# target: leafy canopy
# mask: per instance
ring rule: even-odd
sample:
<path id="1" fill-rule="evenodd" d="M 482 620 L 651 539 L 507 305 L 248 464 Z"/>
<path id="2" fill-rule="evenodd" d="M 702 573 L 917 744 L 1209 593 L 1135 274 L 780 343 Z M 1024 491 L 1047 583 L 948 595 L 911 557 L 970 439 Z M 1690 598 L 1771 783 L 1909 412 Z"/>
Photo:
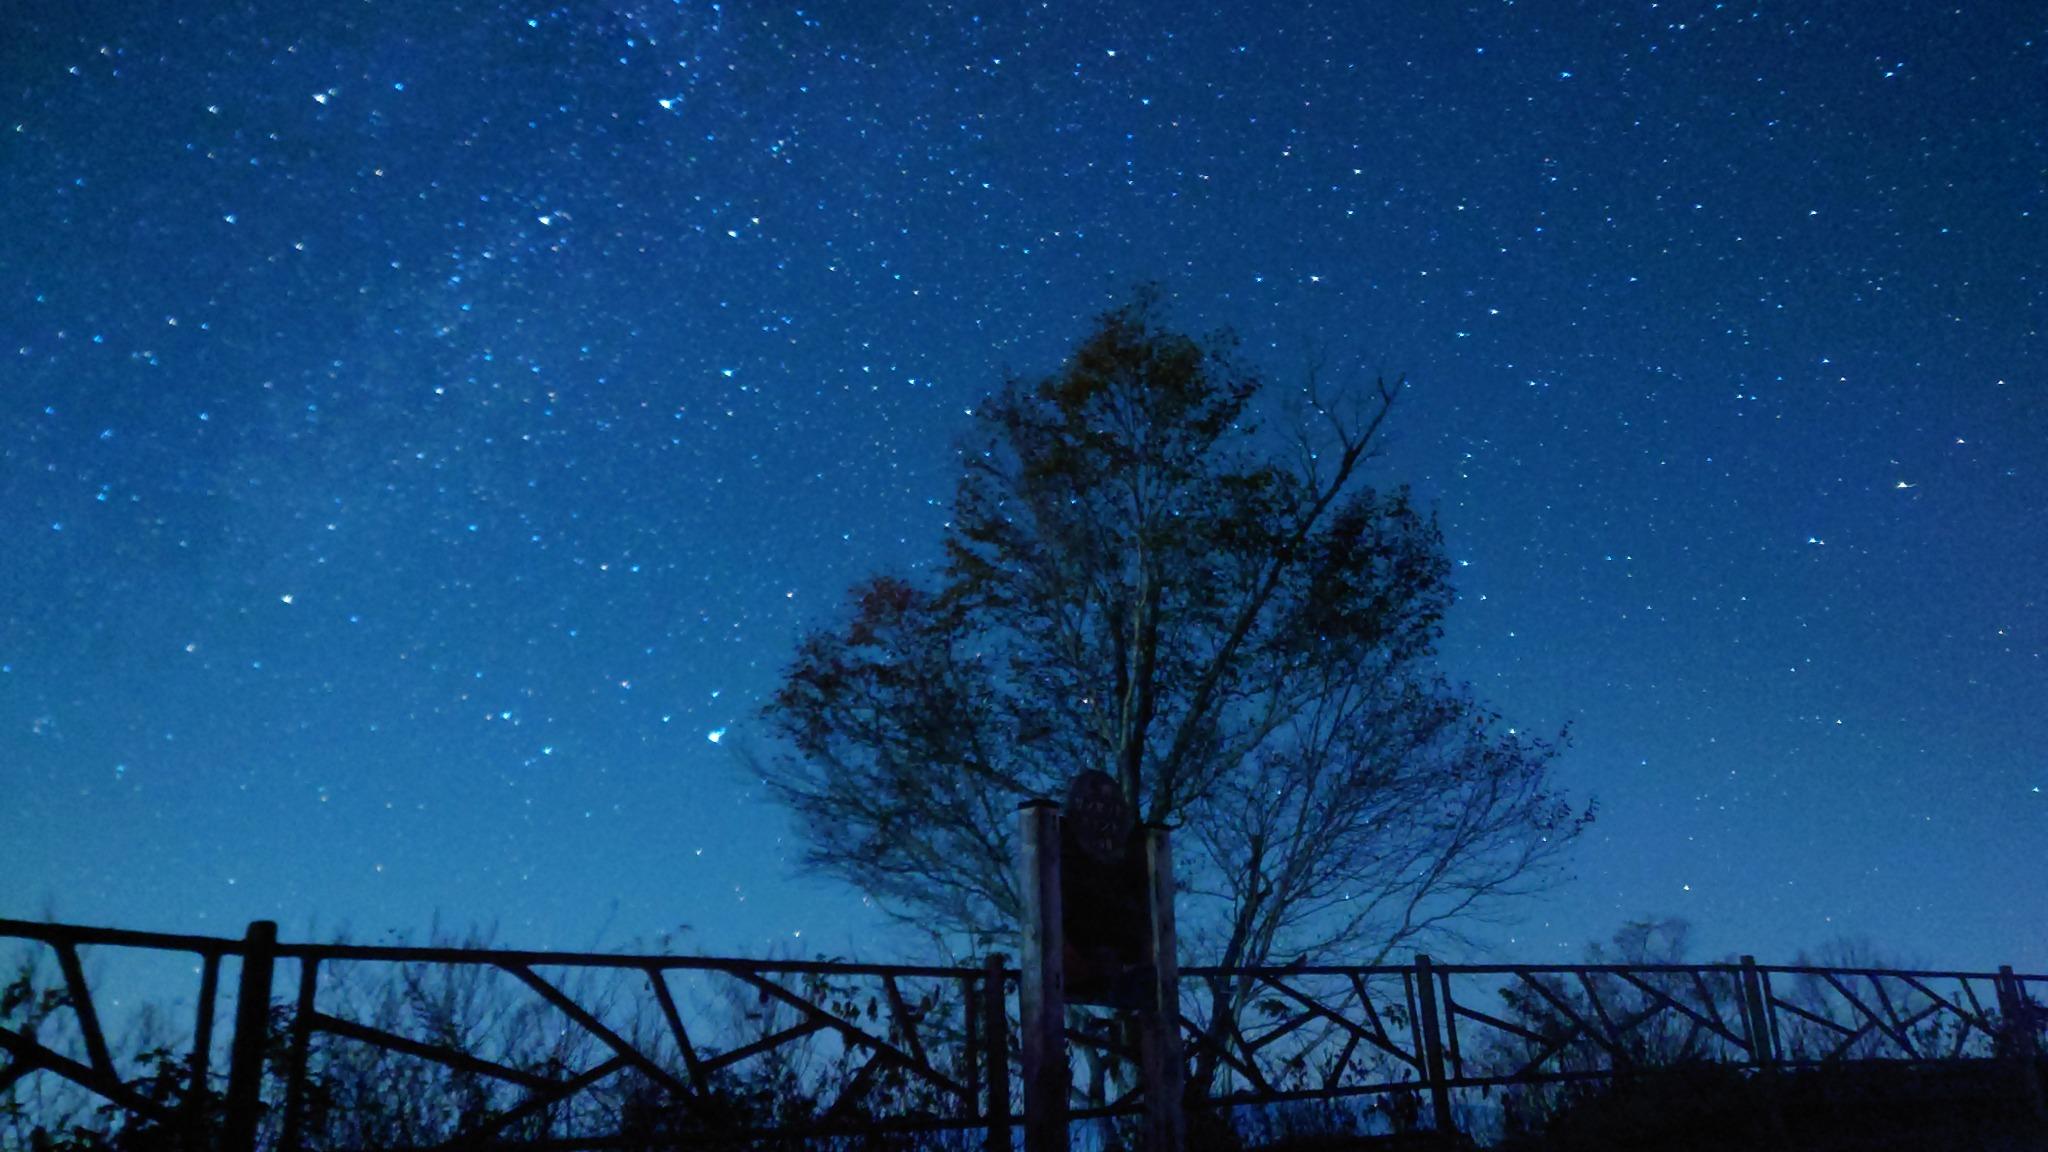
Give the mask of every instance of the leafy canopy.
<path id="1" fill-rule="evenodd" d="M 1240 366 L 1227 337 L 1200 341 L 1160 326 L 1157 293 L 1148 291 L 1099 319 L 1058 373 L 1033 382 L 1011 379 L 977 412 L 935 578 L 880 575 L 854 588 L 849 618 L 805 637 L 765 713 L 781 747 L 761 768 L 769 785 L 800 817 L 813 867 L 851 882 L 900 916 L 938 930 L 1004 937 L 1019 911 L 1013 864 L 1014 806 L 1027 796 L 1057 796 L 1080 769 L 1108 771 L 1144 819 L 1179 824 L 1184 933 L 1205 937 L 1207 955 L 1229 965 L 1371 944 L 1378 952 L 1531 888 L 1584 822 L 1548 784 L 1553 746 L 1517 735 L 1433 671 L 1433 650 L 1452 595 L 1441 533 L 1404 488 L 1377 491 L 1360 476 L 1401 386 L 1380 384 L 1348 405 L 1325 405 L 1313 373 L 1282 433 L 1261 427 L 1262 384 Z"/>

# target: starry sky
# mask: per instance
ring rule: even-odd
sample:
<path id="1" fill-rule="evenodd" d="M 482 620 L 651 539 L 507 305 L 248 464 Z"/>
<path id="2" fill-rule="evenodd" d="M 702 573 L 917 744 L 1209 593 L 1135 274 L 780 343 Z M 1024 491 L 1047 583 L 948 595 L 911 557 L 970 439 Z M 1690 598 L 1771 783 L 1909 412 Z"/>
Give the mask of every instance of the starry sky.
<path id="1" fill-rule="evenodd" d="M 1850 936 L 1904 961 L 2048 969 L 2048 579 L 2048 401 L 2041 378 L 2048 307 L 2048 10 L 2028 3 L 1100 3 L 782 2 L 113 4 L 10 0 L 0 18 L 0 914 L 229 935 L 265 916 L 291 937 L 485 925 L 519 946 L 613 946 L 671 931 L 707 951 L 907 955 L 858 895 L 796 874 L 799 846 L 738 755 L 799 631 L 834 620 L 851 581 L 935 560 L 969 410 L 1005 376 L 1049 373 L 1097 313 L 1158 280 L 1188 330 L 1235 329 L 1247 359 L 1284 391 L 1316 360 L 1330 380 L 1408 374 L 1375 482 L 1409 482 L 1440 510 L 1460 589 L 1441 663 L 1519 725 L 1575 733 L 1558 779 L 1601 807 L 1564 888 L 1484 930 L 1473 959 L 1559 959 L 1645 913 L 1690 918 L 1698 953 L 1775 959 Z"/>

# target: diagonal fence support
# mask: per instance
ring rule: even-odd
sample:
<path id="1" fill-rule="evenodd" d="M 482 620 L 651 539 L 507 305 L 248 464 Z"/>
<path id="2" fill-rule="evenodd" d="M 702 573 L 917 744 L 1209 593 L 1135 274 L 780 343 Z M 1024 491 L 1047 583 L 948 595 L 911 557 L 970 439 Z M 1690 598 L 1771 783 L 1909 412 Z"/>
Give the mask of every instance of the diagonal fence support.
<path id="1" fill-rule="evenodd" d="M 299 1152 L 306 1105 L 306 1082 L 311 1041 L 315 1023 L 319 960 L 315 957 L 300 957 L 299 987 L 291 1026 L 287 1060 L 286 1099 L 279 1146 L 282 1152 Z"/>
<path id="2" fill-rule="evenodd" d="M 71 1008 L 77 1020 L 92 1070 L 104 1077 L 112 1078 L 116 1076 L 97 1011 L 79 959 L 76 946 L 69 942 L 57 944 L 56 949 Z"/>
<path id="3" fill-rule="evenodd" d="M 1169 829 L 1154 823 L 1143 828 L 1149 920 L 1145 949 L 1152 973 L 1139 1014 L 1142 1075 L 1145 1096 L 1147 1152 L 1182 1152 L 1185 1142 L 1183 1103 L 1186 1069 L 1180 1026 L 1179 976 L 1175 908 L 1176 891 Z"/>

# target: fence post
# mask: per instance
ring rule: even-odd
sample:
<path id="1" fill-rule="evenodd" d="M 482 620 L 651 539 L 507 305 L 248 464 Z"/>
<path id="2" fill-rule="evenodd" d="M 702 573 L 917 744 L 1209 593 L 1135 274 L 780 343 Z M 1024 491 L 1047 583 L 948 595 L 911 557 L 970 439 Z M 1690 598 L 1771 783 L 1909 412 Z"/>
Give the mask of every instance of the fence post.
<path id="1" fill-rule="evenodd" d="M 1144 831 L 1149 918 L 1146 952 L 1151 963 L 1153 979 L 1140 1015 L 1141 1062 L 1146 1106 L 1146 1152 L 1183 1152 L 1185 1144 L 1184 1101 L 1186 1070 L 1180 1026 L 1175 887 L 1169 829 L 1160 825 L 1146 825 Z"/>
<path id="2" fill-rule="evenodd" d="M 1753 1058 L 1761 1069 L 1768 1069 L 1775 1065 L 1777 1056 L 1771 1034 L 1769 1008 L 1764 999 L 1760 974 L 1754 956 L 1744 955 L 1740 957 L 1740 978 L 1746 1028 Z"/>
<path id="3" fill-rule="evenodd" d="M 1060 859 L 1060 806 L 1047 799 L 1032 799 L 1019 805 L 1019 862 L 1024 903 L 1020 992 L 1020 1043 L 1024 1084 L 1024 1132 L 1026 1152 L 1069 1152 L 1067 1116 L 1071 1077 L 1067 1062 Z"/>
<path id="4" fill-rule="evenodd" d="M 1417 954 L 1414 965 L 1423 1045 L 1423 1069 L 1431 1099 L 1434 1130 L 1444 1135 L 1455 1132 L 1445 1071 L 1443 1049 L 1437 1009 L 1436 976 L 1431 958 L 1425 954 Z"/>
<path id="5" fill-rule="evenodd" d="M 1744 954 L 1740 958 L 1739 982 L 1743 1016 L 1753 1058 L 1759 1070 L 1762 1108 L 1766 1134 L 1775 1142 L 1784 1142 L 1788 1138 L 1776 1075 L 1779 1056 L 1773 1035 L 1771 1008 L 1765 994 L 1762 975 L 1753 956 Z"/>
<path id="6" fill-rule="evenodd" d="M 1013 1146 L 1010 1105 L 1010 1070 L 1007 1058 L 1008 1033 L 1005 988 L 1006 955 L 996 952 L 986 957 L 980 1010 L 983 1017 L 982 1035 L 986 1061 L 986 1079 L 988 1094 L 986 1117 L 988 1123 L 986 1147 L 989 1152 L 1010 1152 Z"/>
<path id="7" fill-rule="evenodd" d="M 299 1152 L 305 1107 L 305 1094 L 310 1042 L 316 1008 L 318 958 L 303 955 L 300 960 L 300 985 L 291 1027 L 288 1054 L 285 1109 L 279 1146 L 281 1152 Z"/>
<path id="8" fill-rule="evenodd" d="M 2003 965 L 1997 971 L 1996 992 L 2001 1014 L 2001 1025 L 2006 1053 L 2014 1065 L 2023 1097 L 2037 1122 L 2048 1126 L 2048 1098 L 2044 1098 L 2030 1004 L 2023 985 L 2011 965 Z"/>
<path id="9" fill-rule="evenodd" d="M 190 1148 L 205 1147 L 210 1094 L 209 1076 L 221 955 L 217 950 L 203 953 L 201 978 L 195 1014 L 193 1047 L 188 1068 L 189 1089 L 184 1107 L 185 1116 L 183 1121 Z"/>
<path id="10" fill-rule="evenodd" d="M 268 1043 L 270 998 L 278 927 L 274 921 L 260 920 L 248 924 L 241 952 L 241 964 L 231 1050 L 223 1152 L 256 1152 L 257 1129 L 262 1107 L 261 1095 L 265 1052 Z"/>

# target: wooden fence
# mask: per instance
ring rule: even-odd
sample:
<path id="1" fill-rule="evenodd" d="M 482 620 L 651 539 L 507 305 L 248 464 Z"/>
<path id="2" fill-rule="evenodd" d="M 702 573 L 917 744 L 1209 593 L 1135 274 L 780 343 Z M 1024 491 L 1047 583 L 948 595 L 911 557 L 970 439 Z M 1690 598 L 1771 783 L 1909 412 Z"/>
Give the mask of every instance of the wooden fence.
<path id="1" fill-rule="evenodd" d="M 521 1148 L 544 1152 L 903 1132 L 1007 1151 L 1020 1125 L 1016 974 L 999 955 L 962 967 L 280 942 L 268 921 L 236 940 L 0 920 L 0 938 L 16 945 L 0 1006 L 0 1142 L 327 1152 L 358 1148 Z M 1378 1104 L 1391 1126 L 1456 1128 L 1477 1097 L 1688 1063 L 1716 1063 L 1761 1076 L 1852 1061 L 2003 1064 L 2038 1115 L 2046 975 L 1756 965 L 1447 965 L 1419 956 L 1408 966 L 1180 970 L 1189 1113 L 1349 1098 Z M 1066 1019 L 1074 1120 L 1140 1115 L 1144 1107 L 1130 1035 L 1113 1017 L 1072 1009 Z M 189 1019 L 108 996 L 133 964 L 156 965 L 155 987 L 192 988 L 169 998 Z M 134 1038 L 112 1042 L 110 1017 Z"/>

